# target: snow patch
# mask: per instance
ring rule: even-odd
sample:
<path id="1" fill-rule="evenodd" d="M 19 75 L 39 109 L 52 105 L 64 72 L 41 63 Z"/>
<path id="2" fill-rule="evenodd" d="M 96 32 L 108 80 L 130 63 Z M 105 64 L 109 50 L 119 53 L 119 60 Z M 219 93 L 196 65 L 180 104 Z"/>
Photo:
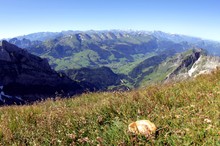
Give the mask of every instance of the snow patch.
<path id="1" fill-rule="evenodd" d="M 200 61 L 202 57 L 202 54 L 199 58 L 194 64 L 188 72 L 188 74 L 191 78 L 192 75 L 196 70 L 198 66 L 196 66 Z"/>
<path id="2" fill-rule="evenodd" d="M 3 101 L 2 96 L 0 93 L 0 101 Z"/>
<path id="3" fill-rule="evenodd" d="M 15 96 L 15 97 L 8 95 L 5 94 L 3 90 L 3 86 L 0 86 L 0 101 L 5 102 L 3 98 L 14 99 L 12 98 L 17 99 L 21 101 L 22 101 L 22 98 Z"/>
<path id="4" fill-rule="evenodd" d="M 197 67 L 198 66 L 194 67 L 194 66 L 188 71 L 188 75 L 191 77 L 194 72 L 196 71 Z"/>

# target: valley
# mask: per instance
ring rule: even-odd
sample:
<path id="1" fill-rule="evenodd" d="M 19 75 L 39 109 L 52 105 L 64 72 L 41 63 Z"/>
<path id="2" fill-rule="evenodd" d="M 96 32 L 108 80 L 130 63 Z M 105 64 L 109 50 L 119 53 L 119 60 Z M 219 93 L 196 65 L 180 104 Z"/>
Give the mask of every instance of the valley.
<path id="1" fill-rule="evenodd" d="M 49 61 L 50 66 L 58 72 L 67 74 L 72 80 L 77 81 L 82 84 L 86 84 L 89 91 L 92 89 L 96 91 L 127 90 L 147 86 L 151 84 L 158 83 L 170 80 L 180 80 L 188 78 L 192 76 L 192 73 L 188 76 L 188 72 L 193 72 L 195 75 L 203 72 L 209 72 L 219 66 L 218 56 L 220 53 L 220 43 L 216 42 L 188 36 L 175 34 L 170 34 L 159 31 L 147 32 L 149 31 L 126 31 L 114 30 L 112 31 L 65 31 L 57 33 L 37 33 L 10 39 L 8 40 L 9 42 L 27 50 L 27 51 L 46 59 Z M 194 64 L 200 57 L 203 58 L 198 69 Z M 206 65 L 209 60 L 213 60 L 214 57 L 213 67 L 209 67 Z M 97 83 L 101 81 L 101 85 Z"/>

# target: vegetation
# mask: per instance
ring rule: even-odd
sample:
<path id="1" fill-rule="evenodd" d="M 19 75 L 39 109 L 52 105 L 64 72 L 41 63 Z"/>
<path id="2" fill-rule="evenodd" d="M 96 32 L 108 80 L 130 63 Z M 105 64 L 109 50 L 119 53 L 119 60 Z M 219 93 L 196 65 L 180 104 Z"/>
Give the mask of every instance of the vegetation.
<path id="1" fill-rule="evenodd" d="M 150 86 L 146 88 L 127 92 L 118 92 L 86 93 L 77 97 L 68 99 L 57 99 L 56 101 L 50 100 L 32 105 L 0 107 L 0 144 L 3 145 L 98 145 L 188 145 L 220 145 L 220 69 L 209 75 L 205 75 L 199 76 L 195 79 L 188 81 Z M 155 123 L 158 128 L 156 133 L 150 137 L 138 136 L 133 135 L 126 130 L 129 123 L 140 119 L 147 119 Z"/>
<path id="2" fill-rule="evenodd" d="M 15 38 L 10 40 L 10 42 L 26 49 L 30 52 L 40 56 L 49 60 L 49 63 L 55 71 L 76 72 L 84 68 L 95 69 L 102 67 L 109 67 L 116 75 L 121 76 L 120 81 L 125 80 L 126 83 L 120 84 L 106 84 L 108 89 L 136 88 L 145 86 L 156 82 L 160 82 L 165 80 L 169 74 L 175 75 L 179 73 L 186 73 L 192 66 L 198 58 L 193 57 L 195 52 L 189 49 L 193 47 L 201 47 L 201 45 L 196 45 L 195 42 L 187 42 L 186 40 L 176 41 L 170 38 L 162 32 L 154 34 L 143 32 L 109 31 L 89 31 L 84 32 L 64 32 L 59 35 L 54 33 L 54 37 L 48 34 L 49 38 L 43 41 L 32 41 L 25 39 L 20 40 Z M 88 75 L 80 77 L 86 82 L 90 82 L 89 80 L 95 80 L 95 82 L 100 82 L 100 78 L 97 78 L 97 75 L 90 73 Z M 68 73 L 68 75 L 71 79 L 81 81 L 83 81 L 75 78 L 75 74 Z M 102 78 L 104 84 L 107 78 Z M 177 53 L 181 53 L 181 56 L 175 55 Z M 106 89 L 106 87 L 102 87 L 101 89 Z M 185 61 L 182 64 L 181 60 Z M 159 33 L 161 37 L 157 36 Z M 176 72 L 172 74 L 173 70 Z M 187 64 L 187 69 L 185 66 Z"/>
<path id="3" fill-rule="evenodd" d="M 121 84 L 121 80 L 123 79 L 123 75 L 119 75 L 114 73 L 110 68 L 104 67 L 100 67 L 102 68 L 89 69 L 91 68 L 83 68 L 76 70 L 66 70 L 65 73 L 72 79 L 80 83 L 83 82 L 85 82 L 89 84 L 89 85 L 97 90 L 100 90 L 105 91 L 110 86 L 117 86 Z"/>
<path id="4" fill-rule="evenodd" d="M 20 40 L 16 38 L 9 40 L 10 43 L 17 45 L 22 48 L 27 48 L 28 51 L 36 55 L 49 59 L 49 63 L 52 65 L 55 70 L 75 69 L 79 69 L 83 67 L 98 67 L 105 66 L 109 67 L 117 73 L 126 73 L 124 66 L 137 65 L 138 62 L 142 61 L 153 54 L 157 55 L 161 53 L 161 51 L 173 49 L 177 52 L 182 52 L 186 50 L 182 48 L 190 48 L 190 46 L 186 44 L 171 42 L 173 41 L 165 41 L 162 39 L 157 40 L 154 36 L 146 33 L 141 34 L 137 32 L 125 32 L 121 31 L 111 32 L 112 31 L 102 32 L 96 31 L 94 32 L 69 32 L 69 33 L 51 36 L 49 35 L 47 40 L 41 41 L 33 41 L 26 39 L 22 39 Z"/>

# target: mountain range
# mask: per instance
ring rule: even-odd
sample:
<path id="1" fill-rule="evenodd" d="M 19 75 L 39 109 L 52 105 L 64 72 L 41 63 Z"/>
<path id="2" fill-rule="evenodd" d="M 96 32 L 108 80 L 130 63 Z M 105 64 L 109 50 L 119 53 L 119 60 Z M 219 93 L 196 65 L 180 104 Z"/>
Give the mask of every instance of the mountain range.
<path id="1" fill-rule="evenodd" d="M 2 40 L 0 57 L 1 69 L 1 76 L 0 80 L 3 84 L 3 88 L 4 94 L 11 95 L 15 97 L 22 97 L 22 102 L 29 102 L 55 95 L 56 94 L 67 96 L 88 91 L 96 91 L 129 90 L 134 88 L 145 87 L 150 84 L 173 81 L 177 81 L 196 76 L 203 73 L 207 73 L 213 70 L 220 65 L 220 60 L 218 56 L 220 53 L 220 43 L 218 42 L 187 36 L 174 34 L 170 34 L 159 31 L 150 32 L 142 31 L 124 31 L 114 30 L 112 31 L 68 31 L 57 33 L 37 33 L 9 39 L 8 42 Z"/>
<path id="2" fill-rule="evenodd" d="M 220 43 L 213 41 L 205 40 L 198 38 L 181 35 L 172 34 L 164 33 L 160 31 L 151 32 L 141 31 L 119 31 L 116 30 L 112 31 L 88 31 L 84 32 L 80 31 L 68 31 L 57 33 L 40 33 L 32 34 L 21 37 L 10 39 L 9 42 L 18 46 L 22 48 L 26 48 L 30 52 L 34 54 L 48 59 L 51 66 L 56 70 L 74 69 L 78 69 L 84 67 L 99 67 L 106 66 L 110 68 L 114 71 L 118 73 L 122 73 L 127 72 L 125 68 L 132 66 L 142 61 L 149 56 L 152 55 L 161 53 L 162 51 L 166 51 L 171 50 L 176 52 L 183 52 L 191 48 L 202 48 L 206 50 L 210 55 L 220 55 Z"/>

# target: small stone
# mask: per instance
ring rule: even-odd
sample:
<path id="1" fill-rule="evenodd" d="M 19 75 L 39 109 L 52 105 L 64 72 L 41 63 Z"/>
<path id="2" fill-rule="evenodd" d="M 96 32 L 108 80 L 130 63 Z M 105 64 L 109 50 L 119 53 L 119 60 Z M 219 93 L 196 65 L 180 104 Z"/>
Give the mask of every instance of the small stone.
<path id="1" fill-rule="evenodd" d="M 128 127 L 128 131 L 132 133 L 137 134 L 144 135 L 148 137 L 149 136 L 156 131 L 156 127 L 154 123 L 153 123 L 148 120 L 138 120 L 138 121 L 130 123 Z"/>
<path id="2" fill-rule="evenodd" d="M 179 115 L 175 115 L 175 118 L 179 119 L 181 116 Z"/>
<path id="3" fill-rule="evenodd" d="M 76 139 L 76 135 L 74 134 L 67 134 L 67 136 L 71 139 L 75 140 Z"/>
<path id="4" fill-rule="evenodd" d="M 211 120 L 206 118 L 205 120 L 204 118 L 204 122 L 209 123 L 213 122 Z"/>
<path id="5" fill-rule="evenodd" d="M 209 124 L 207 128 L 205 129 L 208 130 L 209 130 L 213 128 L 213 126 Z"/>

